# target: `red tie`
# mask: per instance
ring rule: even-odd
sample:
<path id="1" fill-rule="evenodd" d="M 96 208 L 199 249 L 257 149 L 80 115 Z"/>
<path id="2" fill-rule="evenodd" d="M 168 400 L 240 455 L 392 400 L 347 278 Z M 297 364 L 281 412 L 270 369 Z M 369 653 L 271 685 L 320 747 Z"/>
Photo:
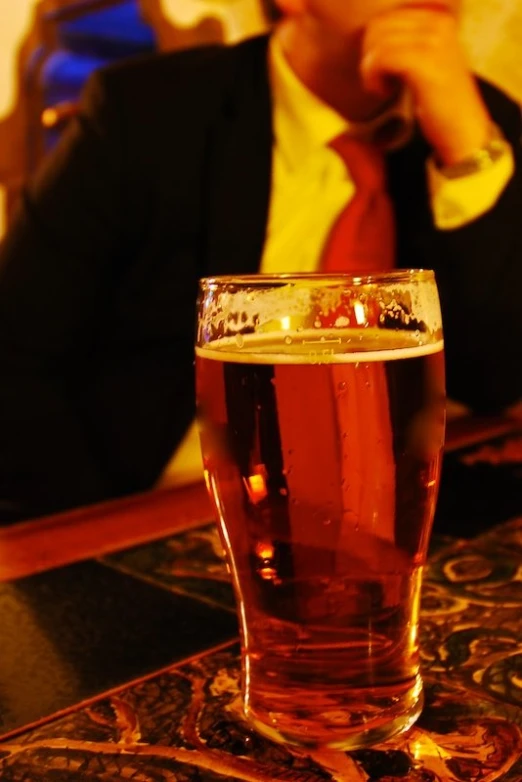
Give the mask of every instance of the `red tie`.
<path id="1" fill-rule="evenodd" d="M 363 572 L 379 571 L 381 557 L 390 560 L 395 534 L 395 475 L 388 392 L 384 367 L 373 362 L 317 367 L 311 378 L 308 367 L 296 367 L 291 378 L 276 376 L 277 402 L 280 414 L 281 439 L 289 492 L 296 505 L 290 505 L 290 522 L 304 547 L 302 553 L 293 555 L 296 578 L 305 573 L 327 574 L 335 571 L 337 559 L 356 548 Z M 341 213 L 330 232 L 323 254 L 321 270 L 335 273 L 383 271 L 394 267 L 395 239 L 393 208 L 386 190 L 384 158 L 376 148 L 343 135 L 330 144 L 343 159 L 356 188 L 355 195 Z M 323 326 L 333 325 L 341 315 L 355 327 L 353 302 L 349 301 L 338 309 L 320 317 Z M 308 620 L 321 614 L 327 601 L 319 594 L 298 608 Z M 302 435 L 303 420 L 316 408 L 322 409 L 323 421 L 331 420 L 330 426 L 321 427 L 311 423 L 303 444 Z M 306 545 L 315 546 L 321 514 L 325 516 L 321 533 L 324 549 L 322 553 Z M 379 311 L 376 305 L 366 307 L 367 326 L 374 326 Z M 331 487 L 329 508 L 317 508 L 317 498 L 323 496 L 326 486 Z"/>
<path id="2" fill-rule="evenodd" d="M 386 177 L 384 155 L 374 145 L 351 138 L 346 133 L 331 141 L 330 147 L 342 158 L 355 185 L 355 194 L 334 223 L 324 249 L 322 261 L 322 270 L 330 272 L 357 271 L 362 273 L 393 268 L 395 259 L 395 232 L 393 208 L 390 198 L 386 190 Z"/>

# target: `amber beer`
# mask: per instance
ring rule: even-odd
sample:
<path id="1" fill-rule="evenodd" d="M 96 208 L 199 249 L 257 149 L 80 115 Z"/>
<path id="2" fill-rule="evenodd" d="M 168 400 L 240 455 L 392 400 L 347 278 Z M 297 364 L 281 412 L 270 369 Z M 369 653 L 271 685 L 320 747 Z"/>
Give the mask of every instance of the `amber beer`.
<path id="1" fill-rule="evenodd" d="M 237 598 L 242 640 L 242 683 L 245 715 L 261 732 L 277 740 L 305 746 L 325 746 L 349 749 L 369 745 L 410 726 L 423 707 L 417 632 L 421 578 L 437 492 L 444 427 L 444 377 L 442 340 L 421 344 L 417 333 L 370 330 L 300 330 L 220 338 L 196 349 L 198 415 L 206 477 L 219 519 Z"/>

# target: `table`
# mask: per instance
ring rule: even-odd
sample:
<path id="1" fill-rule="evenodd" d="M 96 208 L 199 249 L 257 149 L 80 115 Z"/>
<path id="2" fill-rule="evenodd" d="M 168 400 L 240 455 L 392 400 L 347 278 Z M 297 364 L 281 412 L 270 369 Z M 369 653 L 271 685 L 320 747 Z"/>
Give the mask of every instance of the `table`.
<path id="1" fill-rule="evenodd" d="M 257 736 L 243 721 L 240 713 L 237 629 L 232 592 L 208 503 L 201 486 L 132 499 L 0 531 L 0 735 L 0 779 L 6 782 L 108 780 L 213 782 L 232 780 L 313 782 L 317 780 L 403 780 L 407 782 L 522 781 L 522 432 L 511 421 L 462 421 L 451 429 L 446 455 L 441 503 L 423 587 L 421 645 L 426 704 L 420 719 L 408 734 L 371 749 L 348 753 L 290 750 Z M 483 514 L 476 528 L 469 506 Z M 479 499 L 469 500 L 469 487 L 474 485 Z"/>

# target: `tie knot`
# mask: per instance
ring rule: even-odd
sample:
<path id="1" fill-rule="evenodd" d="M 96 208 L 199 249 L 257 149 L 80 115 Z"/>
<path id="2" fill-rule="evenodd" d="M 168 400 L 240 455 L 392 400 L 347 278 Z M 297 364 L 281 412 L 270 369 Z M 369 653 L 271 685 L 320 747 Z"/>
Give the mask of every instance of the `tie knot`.
<path id="1" fill-rule="evenodd" d="M 352 137 L 345 133 L 332 140 L 329 145 L 341 158 L 345 164 L 357 188 L 363 187 L 368 190 L 384 190 L 386 186 L 386 179 L 384 155 L 375 145 Z"/>

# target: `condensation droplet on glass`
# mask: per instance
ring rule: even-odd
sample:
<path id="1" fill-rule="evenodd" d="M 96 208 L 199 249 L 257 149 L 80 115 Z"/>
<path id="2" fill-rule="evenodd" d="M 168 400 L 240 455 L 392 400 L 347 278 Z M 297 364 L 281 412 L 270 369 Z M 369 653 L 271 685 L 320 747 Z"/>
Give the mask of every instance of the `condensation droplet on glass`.
<path id="1" fill-rule="evenodd" d="M 315 328 L 319 328 L 321 327 L 321 323 L 320 319 L 316 319 L 314 322 L 314 326 Z"/>
<path id="2" fill-rule="evenodd" d="M 292 344 L 292 340 L 293 341 L 291 336 L 287 335 L 284 340 L 284 342 L 288 345 Z"/>
<path id="3" fill-rule="evenodd" d="M 327 518 L 323 520 L 323 524 L 326 526 L 330 525 L 331 523 L 331 519 L 329 518 Z"/>
<path id="4" fill-rule="evenodd" d="M 347 386 L 347 385 L 346 381 L 340 381 L 338 385 L 338 390 L 342 392 L 346 390 Z"/>
<path id="5" fill-rule="evenodd" d="M 243 335 L 238 333 L 235 338 L 236 344 L 239 348 L 242 348 L 244 344 L 244 340 Z"/>

